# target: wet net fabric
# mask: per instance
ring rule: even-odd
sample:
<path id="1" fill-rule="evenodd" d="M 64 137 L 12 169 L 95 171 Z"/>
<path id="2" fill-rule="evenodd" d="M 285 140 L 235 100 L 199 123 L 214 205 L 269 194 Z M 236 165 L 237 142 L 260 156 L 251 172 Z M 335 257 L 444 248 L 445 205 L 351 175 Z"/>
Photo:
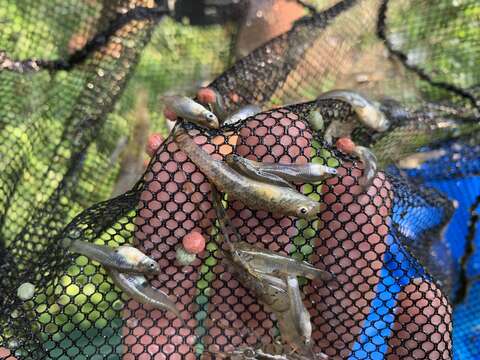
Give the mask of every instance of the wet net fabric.
<path id="1" fill-rule="evenodd" d="M 479 6 L 474 1 L 456 2 L 345 1 L 308 2 L 316 12 L 305 10 L 289 31 L 274 38 L 235 63 L 231 58 L 246 2 L 203 2 L 202 16 L 188 13 L 190 2 L 177 1 L 173 8 L 163 1 L 88 1 L 75 3 L 2 1 L 0 10 L 0 359 L 219 359 L 244 346 L 274 348 L 280 336 L 275 316 L 244 288 L 224 264 L 209 181 L 170 137 L 161 145 L 146 168 L 139 167 L 126 187 L 117 187 L 126 157 L 118 155 L 123 146 L 138 157 L 147 132 L 140 101 L 150 110 L 151 130 L 159 121 L 158 95 L 170 91 L 193 94 L 197 87 L 210 83 L 222 96 L 229 112 L 251 102 L 261 105 L 265 112 L 218 131 L 182 125 L 200 147 L 218 161 L 233 153 L 262 162 L 300 163 L 315 162 L 336 168 L 339 174 L 320 184 L 295 184 L 298 190 L 323 205 L 317 217 L 309 221 L 251 209 L 223 194 L 229 219 L 246 241 L 308 262 L 335 275 L 335 280 L 326 284 L 303 280 L 304 303 L 312 318 L 314 350 L 335 359 L 475 359 L 478 355 L 478 297 L 476 244 L 478 144 L 476 140 L 479 75 L 476 69 Z M 175 299 L 186 327 L 170 313 L 151 309 L 123 295 L 99 264 L 69 252 L 64 244 L 76 239 L 113 246 L 131 243 L 158 262 L 162 273 L 148 281 Z M 382 134 L 358 125 L 352 137 L 357 143 L 374 149 L 382 170 L 365 193 L 358 184 L 364 165 L 324 142 L 324 131 L 314 131 L 307 122 L 312 111 L 318 111 L 327 127 L 333 120 L 353 121 L 353 108 L 338 100 L 313 100 L 322 92 L 339 88 L 361 90 L 379 102 L 392 121 L 392 129 Z M 195 230 L 207 237 L 207 250 L 189 266 L 179 266 L 174 254 L 184 235 Z M 413 152 L 442 151 L 416 169 L 397 169 L 397 161 Z M 20 285 L 27 282 L 36 285 L 33 298 L 23 301 L 16 294 Z M 455 131 L 442 132 L 438 119 L 457 123 Z M 159 82 L 147 88 L 146 78 L 158 76 Z M 141 121 L 128 121 L 131 112 Z M 458 195 L 463 180 L 465 195 Z"/>

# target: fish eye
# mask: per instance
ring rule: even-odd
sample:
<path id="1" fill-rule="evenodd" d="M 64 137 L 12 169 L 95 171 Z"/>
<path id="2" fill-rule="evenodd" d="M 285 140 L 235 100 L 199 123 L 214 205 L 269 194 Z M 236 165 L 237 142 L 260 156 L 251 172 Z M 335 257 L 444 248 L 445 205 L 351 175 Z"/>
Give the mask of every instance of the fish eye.
<path id="1" fill-rule="evenodd" d="M 155 264 L 153 263 L 151 263 L 149 264 L 150 268 L 155 268 Z"/>
<path id="2" fill-rule="evenodd" d="M 307 208 L 303 207 L 300 208 L 300 213 L 305 214 L 307 214 L 308 210 Z"/>
<path id="3" fill-rule="evenodd" d="M 254 358 L 255 356 L 256 355 L 254 350 L 250 349 L 246 349 L 244 352 L 244 356 L 248 358 Z"/>

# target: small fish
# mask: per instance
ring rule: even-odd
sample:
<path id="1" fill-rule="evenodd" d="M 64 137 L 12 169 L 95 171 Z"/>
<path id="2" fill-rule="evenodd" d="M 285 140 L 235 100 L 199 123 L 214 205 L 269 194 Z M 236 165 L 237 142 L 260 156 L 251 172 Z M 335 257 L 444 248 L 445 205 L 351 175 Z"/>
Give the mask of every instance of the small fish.
<path id="1" fill-rule="evenodd" d="M 183 129 L 179 129 L 175 135 L 175 141 L 191 160 L 218 190 L 225 192 L 229 195 L 231 199 L 236 199 L 242 202 L 251 209 L 264 210 L 279 214 L 298 217 L 307 219 L 316 216 L 320 210 L 320 203 L 292 189 L 281 187 L 250 179 L 242 175 L 233 169 L 224 162 L 216 160 L 211 157 L 198 146 Z"/>
<path id="2" fill-rule="evenodd" d="M 233 273 L 245 287 L 249 288 L 256 297 L 263 303 L 270 306 L 273 311 L 279 312 L 288 311 L 290 304 L 288 297 L 285 281 L 273 275 L 268 274 L 256 273 L 249 263 L 243 259 L 243 257 L 235 248 L 240 238 L 238 231 L 234 228 L 229 220 L 221 203 L 218 191 L 213 186 L 212 191 L 212 199 L 219 223 L 220 230 L 224 241 L 229 248 L 224 257 L 224 261 Z M 232 229 L 232 235 L 236 238 L 236 242 L 231 240 L 228 228 Z"/>
<path id="3" fill-rule="evenodd" d="M 415 169 L 419 168 L 426 162 L 432 160 L 437 160 L 442 157 L 448 153 L 443 149 L 435 150 L 426 152 L 422 152 L 416 153 L 401 159 L 397 163 L 398 167 L 402 169 Z"/>
<path id="4" fill-rule="evenodd" d="M 261 248 L 243 241 L 239 242 L 233 243 L 234 249 L 237 253 L 254 271 L 266 274 L 273 274 L 280 273 L 305 277 L 311 280 L 318 279 L 327 282 L 333 279 L 333 275 L 326 271 L 317 268 L 307 262 L 294 259 L 290 256 L 282 255 L 270 250 Z"/>
<path id="5" fill-rule="evenodd" d="M 373 130 L 380 132 L 386 131 L 390 127 L 390 122 L 382 111 L 380 111 L 379 107 L 355 91 L 349 90 L 334 90 L 321 94 L 316 100 L 331 99 L 336 99 L 348 103 L 356 114 L 360 122 L 365 126 Z"/>
<path id="6" fill-rule="evenodd" d="M 212 188 L 213 205 L 216 211 L 222 236 L 231 249 L 225 254 L 224 260 L 232 273 L 260 302 L 265 305 L 275 314 L 278 321 L 281 339 L 296 351 L 308 352 L 310 356 L 305 359 L 320 359 L 313 351 L 311 344 L 311 334 L 312 330 L 309 313 L 304 306 L 295 272 L 298 270 L 294 267 L 294 274 L 288 274 L 290 267 L 280 266 L 269 266 L 268 261 L 256 263 L 251 261 L 261 249 L 252 250 L 253 246 L 239 240 L 241 235 L 231 224 L 226 215 L 217 190 Z M 277 357 L 286 355 L 284 351 L 267 354 L 273 357 L 263 357 L 259 355 L 258 359 L 304 359 L 299 355 L 288 352 L 293 357 Z M 230 227 L 237 241 L 232 242 L 227 227 Z M 299 262 L 306 267 L 311 274 L 312 267 L 309 263 Z M 284 265 L 286 259 L 292 260 L 285 256 L 279 264 Z M 244 247 L 251 251 L 247 253 L 241 252 Z M 266 250 L 267 255 L 279 255 Z M 236 359 L 243 359 L 241 351 Z M 317 277 L 316 270 L 313 277 Z M 331 275 L 327 273 L 329 280 Z M 267 263 L 267 266 L 260 266 Z M 321 272 L 323 277 L 325 272 Z"/>
<path id="7" fill-rule="evenodd" d="M 100 245 L 78 240 L 76 240 L 71 243 L 70 248 L 71 251 L 84 255 L 90 259 L 98 262 L 107 268 L 115 269 L 119 271 L 127 273 L 146 274 L 158 274 L 160 270 L 158 263 L 134 247 L 128 245 L 124 245 L 117 248 L 113 249 L 105 245 Z"/>
<path id="8" fill-rule="evenodd" d="M 223 122 L 222 125 L 231 125 L 241 121 L 257 114 L 261 112 L 261 108 L 259 106 L 253 105 L 247 105 L 242 107 L 238 110 L 232 114 L 227 117 Z"/>
<path id="9" fill-rule="evenodd" d="M 228 165 L 236 171 L 245 176 L 252 179 L 278 186 L 287 187 L 294 189 L 296 188 L 293 185 L 278 175 L 267 172 L 257 165 L 262 163 L 255 162 L 244 158 L 234 154 L 230 154 L 226 156 L 225 160 Z"/>
<path id="10" fill-rule="evenodd" d="M 287 288 L 291 303 L 291 307 L 290 310 L 297 326 L 298 326 L 298 331 L 304 338 L 306 346 L 311 344 L 312 327 L 310 314 L 306 308 L 302 300 L 301 292 L 298 281 L 297 277 L 290 274 L 286 276 Z"/>
<path id="11" fill-rule="evenodd" d="M 168 295 L 161 291 L 150 286 L 146 278 L 142 275 L 128 274 L 121 273 L 113 269 L 108 269 L 108 272 L 115 284 L 124 292 L 140 303 L 150 305 L 156 309 L 169 311 L 176 315 L 182 322 L 183 326 L 185 323 L 181 316 L 180 312 L 173 301 L 169 299 Z"/>
<path id="12" fill-rule="evenodd" d="M 274 313 L 278 314 L 286 312 L 290 309 L 290 301 L 286 286 L 285 280 L 272 275 L 262 274 L 255 275 L 250 272 L 242 265 L 241 261 L 236 260 L 229 254 L 225 254 L 224 261 L 233 275 L 237 278 L 240 283 L 251 291 L 254 296 L 262 303 L 270 308 Z"/>
<path id="13" fill-rule="evenodd" d="M 160 98 L 169 109 L 174 112 L 177 116 L 185 120 L 196 124 L 203 127 L 217 129 L 219 128 L 219 121 L 215 114 L 210 111 L 202 105 L 185 96 L 164 96 Z"/>
<path id="14" fill-rule="evenodd" d="M 336 169 L 322 165 L 313 163 L 303 164 L 294 164 L 264 163 L 258 162 L 244 158 L 235 154 L 226 155 L 225 161 L 235 170 L 244 175 L 260 181 L 269 182 L 279 186 L 286 186 L 293 187 L 288 181 L 306 183 L 316 183 L 324 180 L 327 178 L 337 174 Z"/>
<path id="15" fill-rule="evenodd" d="M 378 167 L 377 163 L 377 159 L 373 152 L 369 149 L 365 147 L 356 145 L 352 153 L 352 154 L 357 156 L 364 165 L 363 174 L 359 180 L 359 184 L 364 188 L 366 188 L 370 186 L 377 173 L 377 169 Z"/>
<path id="16" fill-rule="evenodd" d="M 264 344 L 260 347 L 255 348 L 251 347 L 240 347 L 230 352 L 224 352 L 208 351 L 204 352 L 218 355 L 214 358 L 218 360 L 220 355 L 220 359 L 241 360 L 311 360 L 313 359 L 299 354 L 291 353 L 290 349 L 285 349 L 282 345 L 270 346 L 271 344 Z M 327 357 L 317 358 L 315 359 L 328 359 Z M 208 359 L 208 357 L 202 356 L 201 359 Z"/>

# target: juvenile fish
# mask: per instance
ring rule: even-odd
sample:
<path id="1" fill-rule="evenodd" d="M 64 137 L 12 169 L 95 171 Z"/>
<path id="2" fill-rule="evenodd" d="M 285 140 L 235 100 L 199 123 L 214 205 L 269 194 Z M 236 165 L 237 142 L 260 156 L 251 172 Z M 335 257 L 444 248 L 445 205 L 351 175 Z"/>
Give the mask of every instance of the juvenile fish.
<path id="1" fill-rule="evenodd" d="M 333 279 L 333 275 L 326 271 L 317 268 L 307 262 L 297 260 L 289 256 L 282 255 L 270 250 L 261 248 L 243 241 L 233 243 L 234 249 L 237 253 L 248 265 L 251 268 L 258 272 L 266 274 L 272 274 L 279 273 L 305 277 L 311 280 L 318 279 L 326 282 Z"/>
<path id="2" fill-rule="evenodd" d="M 364 165 L 363 174 L 359 181 L 360 185 L 365 188 L 370 186 L 373 180 L 377 173 L 377 169 L 378 167 L 377 163 L 377 159 L 374 154 L 371 150 L 365 147 L 356 145 L 352 154 L 356 155 Z"/>
<path id="3" fill-rule="evenodd" d="M 365 126 L 373 130 L 380 132 L 386 131 L 390 127 L 390 122 L 382 111 L 373 103 L 355 91 L 349 90 L 334 90 L 321 94 L 316 100 L 331 99 L 336 99 L 348 103 L 356 114 L 360 122 Z"/>
<path id="4" fill-rule="evenodd" d="M 287 312 L 290 308 L 290 301 L 286 286 L 285 280 L 268 274 L 259 274 L 256 276 L 250 272 L 237 261 L 227 254 L 225 255 L 224 260 L 231 272 L 239 281 L 242 285 L 249 289 L 252 293 L 259 301 L 270 308 L 276 314 Z"/>
<path id="5" fill-rule="evenodd" d="M 413 154 L 401 159 L 397 163 L 398 167 L 402 169 L 415 169 L 419 168 L 426 162 L 432 160 L 437 160 L 442 157 L 448 153 L 443 149 L 435 150 L 425 152 L 421 152 Z"/>
<path id="6" fill-rule="evenodd" d="M 231 125 L 241 121 L 257 114 L 261 112 L 261 108 L 259 106 L 253 105 L 246 105 L 227 117 L 223 122 L 222 125 Z"/>
<path id="7" fill-rule="evenodd" d="M 242 202 L 248 207 L 252 209 L 264 210 L 285 215 L 294 216 L 307 219 L 315 216 L 320 210 L 320 204 L 295 190 L 265 183 L 250 179 L 240 174 L 222 161 L 215 160 L 205 152 L 181 129 L 175 133 L 175 141 L 188 156 L 192 162 L 196 164 L 202 172 L 216 188 L 223 192 L 228 193 L 231 199 L 236 199 Z"/>
<path id="8" fill-rule="evenodd" d="M 174 112 L 178 117 L 203 127 L 218 129 L 219 127 L 219 122 L 215 114 L 210 111 L 202 105 L 185 96 L 163 96 L 162 99 L 167 108 Z"/>
<path id="9" fill-rule="evenodd" d="M 227 263 L 232 273 L 240 282 L 244 286 L 249 289 L 259 302 L 267 306 L 275 315 L 277 319 L 282 341 L 295 351 L 301 353 L 307 353 L 313 358 L 311 343 L 311 336 L 312 328 L 309 314 L 302 303 L 298 282 L 290 289 L 284 277 L 277 277 L 272 275 L 259 273 L 259 277 L 255 277 L 239 264 L 228 258 Z M 296 281 L 296 277 L 292 276 L 292 281 Z"/>
<path id="10" fill-rule="evenodd" d="M 158 274 L 160 270 L 158 263 L 134 247 L 128 245 L 124 245 L 117 248 L 113 249 L 105 245 L 99 245 L 83 241 L 77 240 L 71 243 L 70 248 L 71 251 L 84 255 L 90 259 L 98 262 L 105 267 L 117 270 L 121 272 L 141 274 Z"/>
<path id="11" fill-rule="evenodd" d="M 121 273 L 113 269 L 108 269 L 108 272 L 115 284 L 124 292 L 140 303 L 150 305 L 156 309 L 168 311 L 172 312 L 181 320 L 183 325 L 185 325 L 184 321 L 181 317 L 180 312 L 173 301 L 169 299 L 168 295 L 161 291 L 150 286 L 146 278 L 142 275 L 128 274 Z"/>
<path id="12" fill-rule="evenodd" d="M 288 292 L 291 304 L 290 309 L 292 316 L 295 320 L 295 324 L 298 326 L 297 332 L 303 336 L 306 346 L 311 345 L 312 326 L 310 314 L 303 303 L 300 289 L 297 277 L 291 275 L 287 275 L 286 279 Z"/>
<path id="13" fill-rule="evenodd" d="M 322 181 L 329 177 L 337 174 L 336 169 L 322 165 L 313 163 L 303 164 L 295 164 L 263 163 L 247 159 L 235 154 L 230 154 L 224 159 L 233 169 L 246 176 L 259 181 L 268 181 L 279 186 L 293 186 L 288 182 L 314 183 Z"/>
<path id="14" fill-rule="evenodd" d="M 304 356 L 299 354 L 291 353 L 291 350 L 285 348 L 281 345 L 277 345 L 273 348 L 272 344 L 265 344 L 260 347 L 255 348 L 251 347 L 240 347 L 236 349 L 231 352 L 221 352 L 207 351 L 207 353 L 212 353 L 221 356 L 221 359 L 240 360 L 312 360 L 312 358 Z M 318 357 L 315 359 L 328 359 L 328 357 Z M 206 357 L 202 357 L 201 359 L 206 359 Z M 218 357 L 214 358 L 218 360 Z"/>
<path id="15" fill-rule="evenodd" d="M 295 350 L 303 353 L 308 352 L 310 356 L 306 359 L 319 359 L 318 354 L 314 354 L 311 344 L 311 336 L 312 328 L 309 314 L 305 307 L 301 298 L 301 294 L 297 279 L 295 274 L 284 275 L 289 270 L 283 266 L 279 267 L 285 272 L 280 272 L 278 267 L 268 267 L 268 261 L 266 267 L 250 261 L 256 254 L 256 250 L 246 254 L 242 252 L 242 245 L 249 250 L 255 247 L 239 240 L 241 235 L 232 227 L 233 233 L 238 241 L 234 242 L 230 240 L 227 228 L 229 222 L 219 198 L 218 192 L 213 187 L 213 204 L 216 211 L 224 241 L 230 245 L 230 251 L 226 253 L 224 259 L 233 275 L 257 298 L 260 303 L 267 305 L 270 310 L 274 312 L 277 318 L 282 340 Z M 279 353 L 271 354 L 263 353 L 267 355 L 273 355 L 269 357 L 257 357 L 261 359 L 293 359 L 298 357 L 289 357 L 273 357 L 286 355 L 283 351 Z M 307 262 L 308 269 L 313 268 Z M 297 359 L 304 359 L 300 355 Z"/>

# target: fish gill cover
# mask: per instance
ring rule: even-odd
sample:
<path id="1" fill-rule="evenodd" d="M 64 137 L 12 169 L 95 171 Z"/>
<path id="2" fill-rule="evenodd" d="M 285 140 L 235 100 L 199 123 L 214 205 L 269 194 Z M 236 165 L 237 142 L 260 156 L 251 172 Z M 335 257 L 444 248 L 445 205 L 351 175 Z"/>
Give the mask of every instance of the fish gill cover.
<path id="1" fill-rule="evenodd" d="M 306 220 L 250 208 L 222 193 L 227 216 L 244 241 L 307 262 L 336 276 L 328 283 L 300 280 L 305 305 L 311 317 L 313 349 L 333 359 L 479 359 L 480 314 L 476 225 L 480 188 L 476 178 L 480 163 L 478 133 L 480 78 L 478 71 L 480 6 L 475 0 L 435 1 L 366 0 L 320 1 L 163 1 L 159 0 L 18 1 L 0 0 L 0 359 L 163 359 L 228 358 L 237 349 L 275 346 L 279 338 L 278 319 L 243 286 L 224 263 L 225 244 L 221 240 L 209 180 L 169 136 L 143 168 L 143 149 L 149 131 L 166 131 L 158 95 L 170 92 L 193 94 L 198 87 L 208 84 L 220 94 L 228 113 L 248 104 L 261 105 L 263 112 L 216 131 L 185 123 L 181 125 L 200 147 L 218 161 L 232 154 L 263 162 L 300 163 L 314 162 L 335 168 L 338 174 L 318 184 L 294 184 L 296 189 L 322 205 L 316 217 Z M 185 324 L 172 314 L 137 302 L 119 289 L 101 264 L 69 251 L 67 244 L 78 240 L 111 246 L 132 244 L 157 262 L 161 273 L 147 278 L 150 285 L 173 298 Z M 374 151 L 380 170 L 367 190 L 359 186 L 363 164 L 324 140 L 325 128 L 338 119 L 351 119 L 353 108 L 338 99 L 315 99 L 323 92 L 336 89 L 354 89 L 377 101 L 392 123 L 384 133 L 359 125 L 352 134 L 353 141 Z M 206 248 L 190 265 L 180 266 L 175 253 L 183 238 L 194 230 L 206 237 Z M 261 21 L 286 29 L 252 51 L 244 33 Z M 437 153 L 416 167 L 397 168 L 399 161 L 414 153 L 426 154 Z M 277 7 L 287 6 L 299 18 L 286 24 Z M 309 122 L 312 112 L 319 114 L 325 127 L 313 129 Z"/>

